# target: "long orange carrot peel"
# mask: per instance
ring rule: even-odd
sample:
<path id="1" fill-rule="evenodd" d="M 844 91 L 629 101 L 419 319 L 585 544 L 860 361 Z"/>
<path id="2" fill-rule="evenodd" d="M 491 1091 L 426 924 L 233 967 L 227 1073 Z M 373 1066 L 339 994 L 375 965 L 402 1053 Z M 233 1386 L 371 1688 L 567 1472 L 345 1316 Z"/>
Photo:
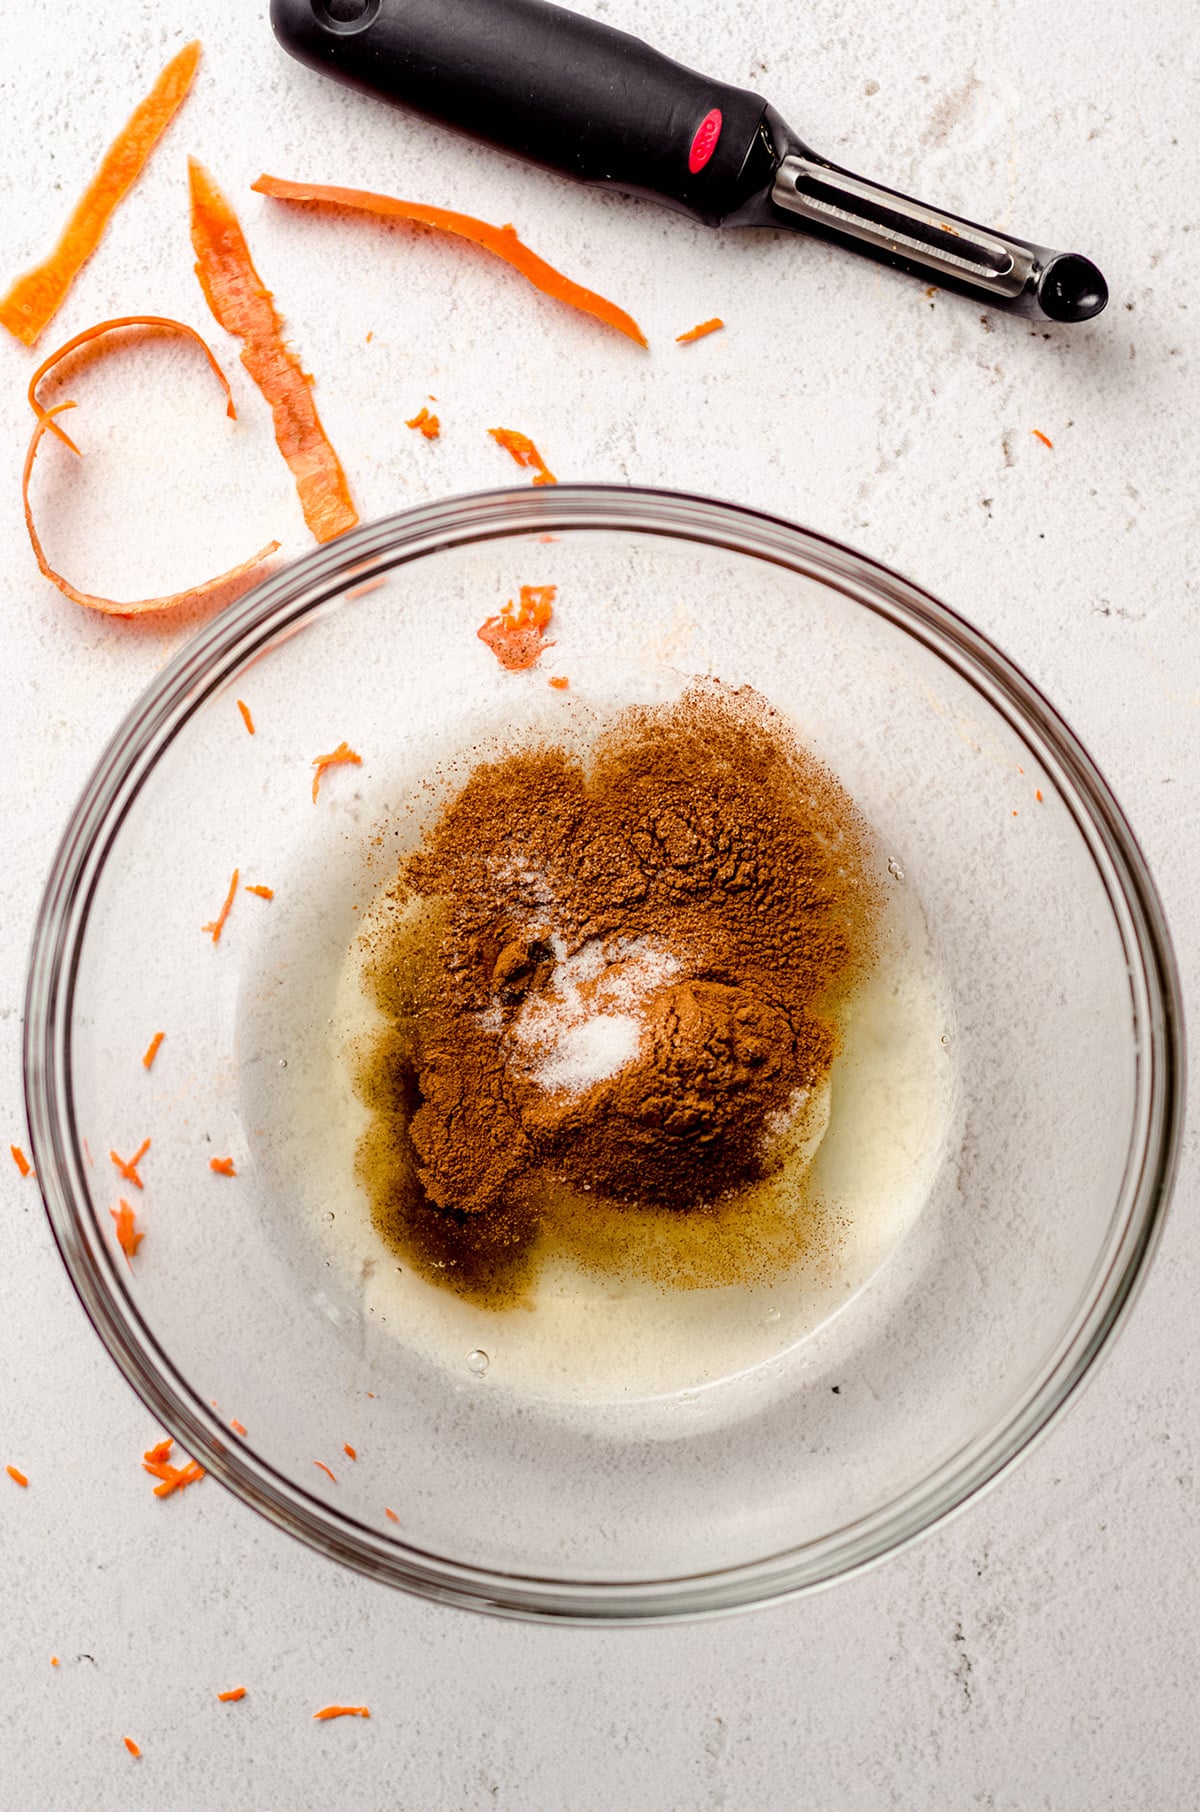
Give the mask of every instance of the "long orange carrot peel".
<path id="1" fill-rule="evenodd" d="M 165 1032 L 159 1031 L 153 1037 L 142 1059 L 143 1066 L 148 1070 L 152 1067 L 159 1050 L 165 1038 Z"/>
<path id="2" fill-rule="evenodd" d="M 499 615 L 491 617 L 478 629 L 477 636 L 492 650 L 502 667 L 509 671 L 520 671 L 533 667 L 543 652 L 554 644 L 545 639 L 544 632 L 551 620 L 557 587 L 549 586 L 521 586 L 518 604 L 508 601 Z"/>
<path id="3" fill-rule="evenodd" d="M 331 1482 L 336 1484 L 337 1480 L 335 1475 L 329 1467 L 323 1462 L 314 1459 L 313 1464 L 327 1476 Z"/>
<path id="4" fill-rule="evenodd" d="M 140 1190 L 145 1189 L 138 1170 L 138 1165 L 151 1146 L 151 1140 L 147 1138 L 129 1160 L 123 1160 L 115 1151 L 110 1150 L 110 1158 L 122 1178 Z"/>
<path id="5" fill-rule="evenodd" d="M 22 1178 L 28 1177 L 31 1173 L 31 1167 L 23 1151 L 19 1146 L 12 1144 L 9 1149 L 14 1162 Z"/>
<path id="6" fill-rule="evenodd" d="M 119 1209 L 109 1209 L 114 1221 L 117 1240 L 129 1263 L 136 1255 L 146 1234 L 136 1228 L 136 1217 L 133 1209 L 124 1199 L 120 1199 Z"/>
<path id="7" fill-rule="evenodd" d="M 0 303 L 0 323 L 27 345 L 32 345 L 58 310 L 80 270 L 94 252 L 113 212 L 133 185 L 192 86 L 201 51 L 199 42 L 192 42 L 172 59 L 105 155 L 96 174 L 72 214 L 57 247 L 48 258 L 16 281 Z"/>
<path id="8" fill-rule="evenodd" d="M 414 418 L 407 419 L 405 425 L 409 428 L 420 432 L 426 439 L 434 440 L 440 437 L 440 418 L 435 414 L 430 412 L 427 406 L 423 406 Z"/>
<path id="9" fill-rule="evenodd" d="M 723 329 L 725 324 L 721 317 L 713 317 L 676 336 L 676 342 L 680 344 L 688 344 L 693 343 Z"/>
<path id="10" fill-rule="evenodd" d="M 503 428 L 491 428 L 488 432 L 499 445 L 506 450 L 518 465 L 535 473 L 532 483 L 536 486 L 552 485 L 558 482 L 556 477 L 549 469 L 532 439 L 519 431 Z"/>
<path id="11" fill-rule="evenodd" d="M 319 1710 L 313 1714 L 314 1721 L 324 1721 L 344 1717 L 352 1717 L 369 1718 L 371 1714 L 367 1706 L 330 1705 Z"/>
<path id="12" fill-rule="evenodd" d="M 343 469 L 324 431 L 312 397 L 312 382 L 284 341 L 282 322 L 254 266 L 238 218 L 210 175 L 195 159 L 190 160 L 191 236 L 197 259 L 196 271 L 210 309 L 220 325 L 243 342 L 242 362 L 272 410 L 277 445 L 294 476 L 305 520 L 318 542 L 325 543 L 355 526 L 358 518 Z"/>
<path id="13" fill-rule="evenodd" d="M 202 927 L 202 931 L 210 935 L 214 944 L 219 943 L 223 929 L 232 909 L 237 890 L 240 870 L 234 869 L 226 897 L 216 919 Z"/>
<path id="14" fill-rule="evenodd" d="M 648 343 L 635 319 L 603 296 L 571 280 L 524 245 L 511 223 L 498 227 L 462 213 L 366 191 L 328 185 L 297 183 L 263 175 L 252 186 L 256 191 L 276 199 L 293 202 L 325 204 L 422 225 L 471 241 L 510 265 L 540 291 L 611 326 L 643 347 Z"/>
<path id="15" fill-rule="evenodd" d="M 312 764 L 315 770 L 312 786 L 312 802 L 317 802 L 321 782 L 327 770 L 335 766 L 346 765 L 361 765 L 362 759 L 344 740 L 335 750 L 328 754 L 316 757 Z"/>
<path id="16" fill-rule="evenodd" d="M 36 528 L 30 498 L 31 479 L 41 442 L 48 431 L 56 435 L 74 453 L 80 450 L 58 425 L 55 418 L 76 405 L 68 400 L 46 409 L 38 397 L 39 384 L 65 359 L 81 347 L 132 327 L 142 331 L 159 330 L 184 336 L 199 345 L 225 393 L 227 415 L 236 417 L 228 383 L 209 347 L 193 329 L 171 318 L 155 316 L 127 316 L 101 322 L 74 337 L 43 362 L 29 382 L 29 402 L 37 419 L 23 468 L 22 495 L 27 532 L 41 573 L 67 597 L 86 608 L 121 617 L 149 615 L 209 603 L 228 603 L 244 593 L 255 580 L 262 564 L 280 545 L 274 540 L 248 560 L 222 574 L 179 593 L 132 602 L 122 602 L 82 592 L 50 565 Z"/>

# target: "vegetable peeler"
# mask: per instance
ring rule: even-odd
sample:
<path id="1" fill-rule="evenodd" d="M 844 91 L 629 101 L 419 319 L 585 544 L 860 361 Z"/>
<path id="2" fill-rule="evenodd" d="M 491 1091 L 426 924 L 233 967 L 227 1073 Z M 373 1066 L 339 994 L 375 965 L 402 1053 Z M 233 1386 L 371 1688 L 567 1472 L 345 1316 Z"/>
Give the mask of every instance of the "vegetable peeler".
<path id="1" fill-rule="evenodd" d="M 707 225 L 785 228 L 817 236 L 999 307 L 1068 324 L 1088 320 L 1104 310 L 1109 290 L 1098 267 L 1083 255 L 1055 251 L 941 211 L 835 165 L 808 147 L 761 96 L 692 72 L 631 35 L 543 0 L 271 0 L 272 25 L 283 47 L 310 67 L 541 165 L 584 181 L 656 199 Z"/>

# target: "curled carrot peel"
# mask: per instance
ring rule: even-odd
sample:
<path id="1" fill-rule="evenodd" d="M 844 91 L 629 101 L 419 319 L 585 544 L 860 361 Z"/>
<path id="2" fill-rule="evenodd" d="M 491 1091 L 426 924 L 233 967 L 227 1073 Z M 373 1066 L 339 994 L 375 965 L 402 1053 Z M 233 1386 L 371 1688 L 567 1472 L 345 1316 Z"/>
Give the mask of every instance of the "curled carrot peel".
<path id="1" fill-rule="evenodd" d="M 256 732 L 252 715 L 250 709 L 244 701 L 238 699 L 236 703 L 248 733 L 253 736 Z"/>
<path id="2" fill-rule="evenodd" d="M 344 1717 L 351 1717 L 370 1718 L 369 1708 L 365 1706 L 329 1705 L 313 1714 L 314 1721 L 324 1721 Z"/>
<path id="3" fill-rule="evenodd" d="M 510 600 L 499 615 L 488 618 L 477 632 L 478 639 L 491 649 L 502 666 L 509 671 L 521 671 L 534 666 L 544 650 L 554 644 L 545 640 L 544 632 L 551 620 L 557 587 L 550 586 L 521 586 L 517 605 Z"/>
<path id="4" fill-rule="evenodd" d="M 57 246 L 49 257 L 17 280 L 0 303 L 0 323 L 27 345 L 32 345 L 59 309 L 79 271 L 94 252 L 113 212 L 137 179 L 158 142 L 191 88 L 201 53 L 200 42 L 190 43 L 172 59 L 105 155 L 96 174 L 72 214 Z"/>
<path id="5" fill-rule="evenodd" d="M 327 770 L 332 767 L 342 765 L 361 765 L 362 759 L 344 740 L 335 750 L 328 754 L 315 758 L 312 764 L 315 770 L 312 786 L 312 801 L 317 802 L 321 782 Z"/>
<path id="6" fill-rule="evenodd" d="M 37 532 L 30 499 L 32 473 L 43 437 L 52 432 L 78 455 L 79 449 L 58 425 L 55 418 L 76 405 L 68 400 L 47 409 L 38 398 L 38 387 L 64 359 L 83 346 L 127 329 L 156 330 L 178 334 L 198 344 L 225 393 L 227 415 L 236 417 L 228 383 L 209 347 L 193 329 L 171 318 L 155 316 L 127 316 L 101 322 L 74 337 L 46 359 L 30 379 L 29 400 L 37 420 L 25 459 L 22 481 L 22 495 L 27 532 L 41 573 L 68 598 L 85 608 L 120 617 L 149 615 L 190 607 L 202 602 L 229 603 L 249 588 L 263 562 L 278 549 L 279 543 L 272 541 L 249 560 L 212 579 L 175 594 L 126 603 L 82 592 L 50 565 Z"/>
<path id="7" fill-rule="evenodd" d="M 131 1205 L 121 1198 L 118 1209 L 109 1209 L 114 1220 L 117 1241 L 129 1262 L 136 1255 L 145 1236 L 144 1232 L 138 1230 L 136 1226 L 136 1217 Z"/>
<path id="8" fill-rule="evenodd" d="M 22 1149 L 13 1143 L 10 1147 L 10 1152 L 14 1162 L 22 1178 L 28 1177 L 31 1173 L 31 1167 Z"/>
<path id="9" fill-rule="evenodd" d="M 148 1070 L 152 1067 L 159 1050 L 165 1038 L 165 1032 L 159 1031 L 153 1037 L 142 1059 L 143 1066 Z"/>
<path id="10" fill-rule="evenodd" d="M 123 1740 L 126 1748 L 130 1755 L 136 1759 L 141 1757 L 141 1751 L 139 1745 L 130 1737 L 126 1736 Z"/>
<path id="11" fill-rule="evenodd" d="M 690 344 L 723 329 L 725 325 L 724 321 L 719 317 L 713 317 L 676 336 L 676 343 L 683 344 Z"/>
<path id="12" fill-rule="evenodd" d="M 262 885 L 247 885 L 244 890 L 248 893 L 268 901 L 274 900 L 274 890 L 268 886 Z"/>
<path id="13" fill-rule="evenodd" d="M 323 429 L 312 396 L 312 383 L 283 339 L 282 322 L 256 270 L 236 215 L 206 169 L 193 159 L 189 161 L 192 241 L 197 257 L 196 272 L 210 308 L 220 325 L 243 342 L 242 362 L 272 410 L 277 445 L 294 476 L 306 522 L 319 543 L 328 542 L 356 525 L 358 518 L 341 464 Z"/>
<path id="14" fill-rule="evenodd" d="M 216 1694 L 219 1702 L 226 1703 L 238 1702 L 246 1697 L 246 1690 L 243 1686 Z"/>
<path id="15" fill-rule="evenodd" d="M 533 485 L 540 486 L 557 484 L 557 479 L 547 466 L 532 439 L 519 431 L 503 428 L 492 428 L 487 431 L 495 441 L 508 452 L 518 465 L 534 472 Z"/>
<path id="16" fill-rule="evenodd" d="M 216 919 L 202 927 L 203 932 L 210 934 L 214 944 L 219 943 L 224 926 L 232 909 L 238 885 L 240 871 L 235 868 L 225 900 Z"/>
<path id="17" fill-rule="evenodd" d="M 215 1157 L 210 1160 L 210 1170 L 225 1177 L 235 1177 L 237 1173 L 232 1157 L 219 1158 Z"/>
<path id="18" fill-rule="evenodd" d="M 422 225 L 471 241 L 513 267 L 538 290 L 611 326 L 643 347 L 648 343 L 636 320 L 603 296 L 571 280 L 524 245 L 511 223 L 498 227 L 462 213 L 361 190 L 318 184 L 301 184 L 263 175 L 252 186 L 258 192 L 279 200 L 325 204 Z"/>
<path id="19" fill-rule="evenodd" d="M 145 1189 L 138 1170 L 139 1164 L 151 1146 L 151 1140 L 147 1138 L 129 1160 L 122 1160 L 115 1151 L 110 1150 L 110 1158 L 122 1178 L 140 1190 Z"/>
<path id="20" fill-rule="evenodd" d="M 324 1473 L 333 1483 L 337 1483 L 336 1477 L 332 1471 L 325 1463 L 313 1460 L 313 1464 Z"/>
<path id="21" fill-rule="evenodd" d="M 9 1478 L 22 1488 L 28 1488 L 28 1479 L 21 1470 L 12 1465 L 6 1465 L 5 1470 Z"/>
<path id="22" fill-rule="evenodd" d="M 438 416 L 430 412 L 427 406 L 423 406 L 414 418 L 407 419 L 405 424 L 408 428 L 419 431 L 425 438 L 432 440 L 440 437 L 440 420 Z"/>

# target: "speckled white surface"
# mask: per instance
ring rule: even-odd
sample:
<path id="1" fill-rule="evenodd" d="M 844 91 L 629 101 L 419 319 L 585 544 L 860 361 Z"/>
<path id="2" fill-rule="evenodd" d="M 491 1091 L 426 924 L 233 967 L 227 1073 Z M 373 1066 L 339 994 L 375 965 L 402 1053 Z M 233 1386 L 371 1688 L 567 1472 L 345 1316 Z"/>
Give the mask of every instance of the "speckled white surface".
<path id="1" fill-rule="evenodd" d="M 196 34 L 208 52 L 195 94 L 46 340 L 122 311 L 172 312 L 211 331 L 190 267 L 183 156 L 194 149 L 228 187 L 308 366 L 365 516 L 436 494 L 507 482 L 514 471 L 482 431 L 498 420 L 533 433 L 559 475 L 691 487 L 783 512 L 894 563 L 976 620 L 1041 683 L 1092 749 L 1130 815 L 1162 886 L 1191 998 L 1200 958 L 1200 612 L 1188 552 L 1197 478 L 1195 20 L 1188 1 L 945 6 L 590 0 L 587 7 L 726 78 L 757 86 L 824 151 L 947 206 L 1095 255 L 1112 282 L 1113 306 L 1093 327 L 1040 331 L 799 240 L 713 235 L 650 207 L 581 192 L 319 83 L 276 51 L 261 6 L 194 0 L 59 0 L 54 8 L 0 0 L 0 277 L 42 254 L 100 149 L 169 53 Z M 597 1634 L 506 1626 L 409 1602 L 319 1562 L 210 1485 L 160 1505 L 135 1463 L 152 1427 L 93 1337 L 58 1265 L 34 1185 L 0 1169 L 0 1459 L 29 1473 L 25 1493 L 0 1475 L 1 1800 L 5 1806 L 355 1807 L 454 1812 L 480 1808 L 788 1812 L 793 1808 L 1191 1809 L 1200 1762 L 1194 1665 L 1200 1619 L 1197 1172 L 1194 1136 L 1162 1251 L 1132 1324 L 1074 1412 L 1012 1477 L 913 1552 L 816 1600 L 708 1628 Z M 80 379 L 79 435 L 98 456 L 74 474 L 51 448 L 39 491 L 48 546 L 81 584 L 139 595 L 221 568 L 276 533 L 297 553 L 306 537 L 262 408 L 215 331 L 243 414 L 233 429 L 188 353 L 156 346 Z M 62 823 L 105 737 L 182 634 L 89 618 L 40 581 L 24 538 L 18 496 L 30 354 L 0 344 L 0 594 L 5 654 L 0 890 L 0 1136 L 24 1142 L 19 1063 L 22 970 L 40 886 Z M 300 217 L 246 192 L 259 169 L 398 192 L 518 223 L 532 244 L 628 306 L 651 335 L 650 357 L 540 298 L 469 249 L 359 222 Z M 310 1711 L 330 1699 L 369 1702 L 373 1721 L 313 1726 Z M 400 425 L 434 390 L 446 432 L 431 446 Z M 717 311 L 728 331 L 684 351 L 672 336 Z M 246 1702 L 218 1706 L 215 1691 L 244 1682 Z"/>

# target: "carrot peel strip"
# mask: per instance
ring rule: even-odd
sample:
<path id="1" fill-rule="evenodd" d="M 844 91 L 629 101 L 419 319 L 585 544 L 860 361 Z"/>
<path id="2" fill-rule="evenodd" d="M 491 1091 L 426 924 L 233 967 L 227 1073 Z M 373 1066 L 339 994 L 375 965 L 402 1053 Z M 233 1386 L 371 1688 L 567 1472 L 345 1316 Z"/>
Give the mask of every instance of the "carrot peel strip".
<path id="1" fill-rule="evenodd" d="M 370 1718 L 369 1708 L 365 1706 L 329 1705 L 319 1710 L 313 1714 L 314 1721 L 326 1721 L 337 1718 L 346 1717 Z"/>
<path id="2" fill-rule="evenodd" d="M 533 485 L 540 486 L 557 484 L 557 478 L 549 469 L 532 439 L 519 431 L 505 428 L 492 428 L 487 431 L 495 441 L 506 450 L 518 465 L 534 472 Z"/>
<path id="3" fill-rule="evenodd" d="M 47 432 L 56 433 L 75 454 L 80 450 L 56 425 L 56 417 L 76 405 L 68 400 L 46 409 L 37 396 L 38 386 L 63 360 L 80 347 L 130 327 L 165 330 L 197 342 L 225 392 L 228 415 L 235 415 L 228 384 L 208 345 L 188 325 L 163 316 L 127 316 L 102 322 L 74 337 L 42 363 L 29 385 L 29 400 L 37 420 L 26 455 L 22 478 L 22 497 L 26 527 L 40 572 L 64 595 L 83 607 L 119 617 L 149 615 L 190 607 L 202 602 L 230 602 L 248 588 L 262 563 L 280 547 L 276 540 L 266 545 L 250 559 L 216 577 L 176 594 L 129 602 L 116 601 L 81 591 L 50 565 L 36 528 L 30 497 L 31 480 L 40 445 Z"/>
<path id="4" fill-rule="evenodd" d="M 141 1751 L 139 1745 L 130 1737 L 126 1736 L 123 1740 L 126 1748 L 130 1755 L 136 1759 L 141 1757 Z"/>
<path id="5" fill-rule="evenodd" d="M 400 1520 L 397 1514 L 391 1509 L 385 1507 L 385 1516 L 393 1523 L 398 1524 Z"/>
<path id="6" fill-rule="evenodd" d="M 216 1695 L 219 1702 L 226 1703 L 238 1702 L 246 1696 L 246 1690 L 243 1686 L 222 1692 Z"/>
<path id="7" fill-rule="evenodd" d="M 337 1483 L 336 1477 L 330 1468 L 324 1462 L 313 1460 L 314 1466 L 321 1470 L 333 1483 Z"/>
<path id="8" fill-rule="evenodd" d="M 250 736 L 256 734 L 253 718 L 250 709 L 243 700 L 239 699 L 235 702 Z"/>
<path id="9" fill-rule="evenodd" d="M 31 1173 L 31 1167 L 23 1151 L 19 1146 L 12 1144 L 9 1149 L 14 1162 L 22 1178 L 28 1177 Z"/>
<path id="10" fill-rule="evenodd" d="M 361 765 L 362 758 L 343 740 L 333 752 L 315 758 L 312 764 L 315 770 L 312 786 L 312 799 L 315 804 L 318 799 L 320 784 L 327 770 L 332 767 L 340 765 Z"/>
<path id="11" fill-rule="evenodd" d="M 475 243 L 511 266 L 538 290 L 611 326 L 644 348 L 647 343 L 642 330 L 631 316 L 604 297 L 570 279 L 523 244 L 511 223 L 498 227 L 462 213 L 366 191 L 328 185 L 295 183 L 263 174 L 252 186 L 255 191 L 281 201 L 321 203 L 428 226 Z"/>
<path id="12" fill-rule="evenodd" d="M 28 1479 L 20 1469 L 12 1465 L 6 1465 L 5 1469 L 7 1476 L 23 1489 L 28 1487 Z"/>
<path id="13" fill-rule="evenodd" d="M 57 246 L 48 258 L 16 280 L 0 304 L 0 323 L 27 345 L 33 345 L 61 305 L 79 271 L 94 252 L 113 212 L 137 179 L 158 142 L 190 90 L 202 50 L 198 40 L 184 47 L 161 73 L 149 95 L 140 104 L 105 155 L 99 169 L 72 214 Z"/>
<path id="14" fill-rule="evenodd" d="M 216 919 L 202 927 L 203 932 L 210 934 L 214 944 L 219 943 L 224 926 L 232 909 L 238 885 L 240 871 L 235 868 L 225 900 Z"/>
<path id="15" fill-rule="evenodd" d="M 143 1065 L 148 1071 L 152 1066 L 165 1037 L 165 1032 L 159 1031 L 153 1037 L 142 1059 Z"/>
<path id="16" fill-rule="evenodd" d="M 209 307 L 220 325 L 243 342 L 242 362 L 272 410 L 277 445 L 294 476 L 306 522 L 318 542 L 325 543 L 355 526 L 358 518 L 341 464 L 323 429 L 312 396 L 312 383 L 283 339 L 282 322 L 256 270 L 236 214 L 206 169 L 193 159 L 189 161 L 192 241 L 197 259 L 196 272 Z"/>
<path id="17" fill-rule="evenodd" d="M 676 344 L 689 344 L 697 341 L 724 328 L 725 324 L 721 317 L 713 317 L 676 336 Z"/>
<path id="18" fill-rule="evenodd" d="M 274 896 L 274 890 L 268 886 L 257 884 L 245 886 L 244 891 L 268 901 L 273 900 Z"/>

